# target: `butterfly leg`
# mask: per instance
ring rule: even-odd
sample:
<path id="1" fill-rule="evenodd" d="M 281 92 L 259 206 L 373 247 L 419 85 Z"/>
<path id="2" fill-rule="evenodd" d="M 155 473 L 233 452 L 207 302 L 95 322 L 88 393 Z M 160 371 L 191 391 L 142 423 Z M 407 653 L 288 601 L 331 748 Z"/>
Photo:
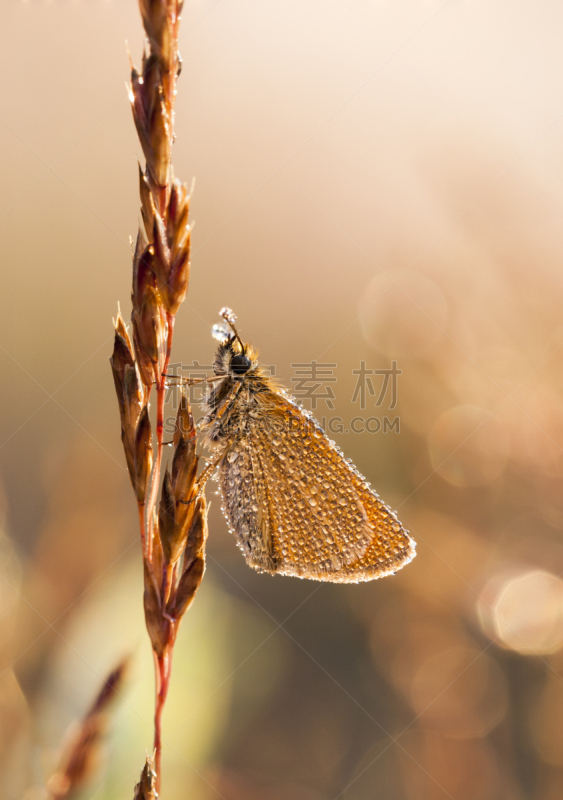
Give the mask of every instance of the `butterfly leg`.
<path id="1" fill-rule="evenodd" d="M 162 373 L 162 377 L 169 379 L 179 380 L 182 385 L 190 386 L 204 383 L 208 383 L 224 379 L 224 376 L 214 376 L 198 379 L 183 378 L 178 375 L 166 373 Z"/>
<path id="2" fill-rule="evenodd" d="M 221 461 L 223 457 L 223 453 L 208 464 L 197 479 L 196 483 L 198 488 L 197 496 L 200 496 L 204 488 L 206 483 L 213 473 Z"/>

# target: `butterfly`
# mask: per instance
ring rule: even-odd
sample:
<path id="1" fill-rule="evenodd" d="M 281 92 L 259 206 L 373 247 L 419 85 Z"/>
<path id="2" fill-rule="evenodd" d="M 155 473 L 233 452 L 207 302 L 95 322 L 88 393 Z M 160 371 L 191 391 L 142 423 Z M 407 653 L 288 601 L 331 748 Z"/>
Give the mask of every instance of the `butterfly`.
<path id="1" fill-rule="evenodd" d="M 248 564 L 260 572 L 342 583 L 368 581 L 394 573 L 415 558 L 415 544 L 392 511 L 384 504 L 352 464 L 326 435 L 311 414 L 297 403 L 283 388 L 277 386 L 258 362 L 257 353 L 251 345 L 242 341 L 235 327 L 236 317 L 231 309 L 225 308 L 219 313 L 230 326 L 214 325 L 214 335 L 220 342 L 214 362 L 213 387 L 206 398 L 205 413 L 201 428 L 208 444 L 217 451 L 216 465 L 224 515 Z"/>

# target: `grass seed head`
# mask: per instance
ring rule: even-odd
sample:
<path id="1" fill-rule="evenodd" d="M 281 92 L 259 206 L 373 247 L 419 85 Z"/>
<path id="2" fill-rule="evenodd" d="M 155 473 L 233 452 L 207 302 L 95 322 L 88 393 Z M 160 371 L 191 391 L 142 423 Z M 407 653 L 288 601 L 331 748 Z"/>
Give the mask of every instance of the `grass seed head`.
<path id="1" fill-rule="evenodd" d="M 175 452 L 170 470 L 164 472 L 160 501 L 157 496 L 163 467 L 166 386 L 165 375 L 170 359 L 175 316 L 188 290 L 192 225 L 189 220 L 191 194 L 186 185 L 175 179 L 171 161 L 176 83 L 182 65 L 178 50 L 179 20 L 183 0 L 138 0 L 147 42 L 140 69 L 131 68 L 130 98 L 133 117 L 145 159 L 144 167 L 139 166 L 139 188 L 144 232 L 139 230 L 133 257 L 132 314 L 132 343 L 122 320 L 118 317 L 112 366 L 120 410 L 124 450 L 139 509 L 144 569 L 144 606 L 147 629 L 156 658 L 159 686 L 155 707 L 155 771 L 149 758 L 134 794 L 137 800 L 155 799 L 160 779 L 161 715 L 170 676 L 169 667 L 179 619 L 193 599 L 204 573 L 204 545 L 207 533 L 205 500 L 198 498 L 196 432 L 186 395 L 181 400 L 174 437 Z M 156 395 L 156 447 L 154 459 L 148 405 L 153 390 Z"/>
<path id="2" fill-rule="evenodd" d="M 168 617 L 164 615 L 161 600 L 161 592 L 154 573 L 152 564 L 144 557 L 144 594 L 143 599 L 144 603 L 145 621 L 152 647 L 157 656 L 161 658 L 170 640 L 170 621 Z"/>
<path id="3" fill-rule="evenodd" d="M 175 594 L 172 602 L 171 611 L 175 619 L 180 620 L 193 601 L 196 593 L 202 581 L 205 570 L 205 561 L 202 555 L 191 561 L 182 574 Z"/>
<path id="4" fill-rule="evenodd" d="M 144 237 L 139 230 L 133 263 L 132 314 L 133 335 L 135 346 L 135 351 L 145 386 L 150 390 L 155 380 L 159 381 L 164 365 L 168 332 L 168 325 L 162 297 L 159 287 L 159 281 L 154 269 L 154 255 L 150 246 L 144 246 Z"/>
<path id="5" fill-rule="evenodd" d="M 153 764 L 153 759 L 148 755 L 141 774 L 140 781 L 135 787 L 133 800 L 157 800 L 158 796 L 156 789 L 156 775 Z"/>
<path id="6" fill-rule="evenodd" d="M 172 466 L 172 484 L 176 502 L 186 501 L 194 484 L 198 461 L 196 454 L 196 432 L 193 417 L 187 396 L 184 391 L 178 410 L 173 440 L 176 446 Z"/>
<path id="7" fill-rule="evenodd" d="M 163 480 L 159 513 L 159 529 L 163 552 L 166 560 L 170 564 L 174 564 L 180 557 L 184 548 L 186 538 L 182 535 L 182 531 L 176 520 L 176 506 L 170 473 L 167 467 Z"/>
<path id="8" fill-rule="evenodd" d="M 134 446 L 134 476 L 133 483 L 139 503 L 145 502 L 147 488 L 153 462 L 153 452 L 151 427 L 148 410 L 148 406 L 144 406 L 141 412 L 135 433 Z"/>
<path id="9" fill-rule="evenodd" d="M 146 394 L 134 356 L 130 340 L 124 323 L 120 315 L 118 315 L 115 332 L 113 353 L 110 359 L 119 407 L 121 426 L 121 433 L 127 465 L 132 482 L 135 488 L 135 439 L 138 423 L 146 398 Z"/>
<path id="10" fill-rule="evenodd" d="M 203 553 L 208 531 L 207 528 L 207 510 L 205 498 L 202 494 L 195 502 L 195 506 L 192 520 L 186 542 L 184 557 L 185 564 L 198 555 Z"/>

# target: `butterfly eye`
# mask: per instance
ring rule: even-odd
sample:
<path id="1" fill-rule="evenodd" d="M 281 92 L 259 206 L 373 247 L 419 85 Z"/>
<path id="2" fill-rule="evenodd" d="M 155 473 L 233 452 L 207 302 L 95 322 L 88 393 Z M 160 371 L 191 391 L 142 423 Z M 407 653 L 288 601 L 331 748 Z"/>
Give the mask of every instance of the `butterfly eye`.
<path id="1" fill-rule="evenodd" d="M 236 375 L 244 375 L 250 368 L 251 364 L 250 360 L 247 356 L 239 354 L 234 356 L 231 360 L 230 365 L 232 373 Z"/>

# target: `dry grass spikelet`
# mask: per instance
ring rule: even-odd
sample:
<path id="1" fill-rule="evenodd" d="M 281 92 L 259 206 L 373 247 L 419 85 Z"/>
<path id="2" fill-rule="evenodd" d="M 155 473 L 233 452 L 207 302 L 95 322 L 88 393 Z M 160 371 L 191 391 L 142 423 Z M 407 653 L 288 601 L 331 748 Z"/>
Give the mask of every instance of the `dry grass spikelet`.
<path id="1" fill-rule="evenodd" d="M 129 660 L 125 658 L 107 677 L 100 691 L 89 709 L 82 719 L 70 727 L 66 734 L 58 767 L 49 779 L 47 786 L 50 800 L 70 800 L 80 793 L 91 778 L 99 762 L 100 746 L 108 726 L 110 706 L 118 695 L 123 684 Z"/>
<path id="2" fill-rule="evenodd" d="M 141 773 L 140 780 L 138 784 L 135 787 L 133 800 L 156 800 L 158 796 L 156 789 L 156 775 L 153 764 L 153 759 L 149 756 L 147 756 L 145 764 Z"/>
<path id="3" fill-rule="evenodd" d="M 131 336 L 120 314 L 115 323 L 114 351 L 111 360 L 120 413 L 122 439 L 128 468 L 138 505 L 144 568 L 144 604 L 146 624 L 155 658 L 156 684 L 154 758 L 155 791 L 160 791 L 161 717 L 169 685 L 172 653 L 179 623 L 193 599 L 203 577 L 205 565 L 204 549 L 207 532 L 206 505 L 200 494 L 197 479 L 198 459 L 195 448 L 196 432 L 187 396 L 183 394 L 177 417 L 171 468 L 165 467 L 163 478 L 164 416 L 166 373 L 170 360 L 175 316 L 185 297 L 189 284 L 191 231 L 189 217 L 191 190 L 174 176 L 171 159 L 174 136 L 174 107 L 181 60 L 178 51 L 178 35 L 182 0 L 138 0 L 147 40 L 140 71 L 131 65 L 130 98 L 134 121 L 145 159 L 145 167 L 139 166 L 139 186 L 143 227 L 137 234 L 133 257 Z M 149 402 L 154 390 L 156 397 L 156 422 L 151 423 Z"/>

